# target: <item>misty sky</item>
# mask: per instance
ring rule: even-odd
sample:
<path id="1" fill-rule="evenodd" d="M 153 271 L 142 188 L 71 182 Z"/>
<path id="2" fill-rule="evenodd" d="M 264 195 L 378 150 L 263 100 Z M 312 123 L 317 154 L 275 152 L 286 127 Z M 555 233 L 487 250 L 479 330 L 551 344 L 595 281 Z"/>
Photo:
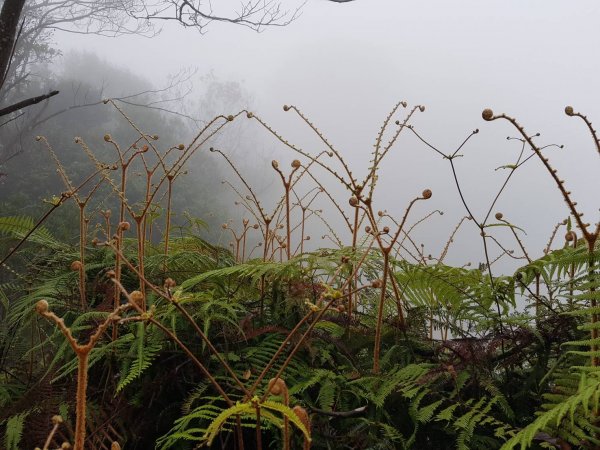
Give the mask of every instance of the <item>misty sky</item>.
<path id="1" fill-rule="evenodd" d="M 482 215 L 507 172 L 494 168 L 512 163 L 520 148 L 517 142 L 504 139 L 517 134 L 506 121 L 484 122 L 480 113 L 486 106 L 517 117 L 530 133 L 542 132 L 538 144 L 565 144 L 564 150 L 550 149 L 548 154 L 584 211 L 587 221 L 597 222 L 598 160 L 593 142 L 582 121 L 563 115 L 566 104 L 600 121 L 600 62 L 597 51 L 600 44 L 600 4 L 596 1 L 448 1 L 358 0 L 344 5 L 322 0 L 308 0 L 298 20 L 286 27 L 269 29 L 260 34 L 229 24 L 212 24 L 205 35 L 168 23 L 155 38 L 128 36 L 113 39 L 60 33 L 55 36 L 59 48 L 91 51 L 160 85 L 168 75 L 186 67 L 197 67 L 200 73 L 214 72 L 219 79 L 241 82 L 251 96 L 253 109 L 293 141 L 303 143 L 315 154 L 321 150 L 309 129 L 293 113 L 283 113 L 282 104 L 294 104 L 301 108 L 348 159 L 355 172 L 364 173 L 374 139 L 390 108 L 399 100 L 428 107 L 412 121 L 419 132 L 446 153 L 451 151 L 476 127 L 481 131 L 465 148 L 457 166 L 463 189 L 475 215 Z M 426 188 L 433 189 L 433 199 L 415 209 L 414 220 L 439 207 L 447 213 L 425 228 L 420 238 L 437 254 L 459 218 L 464 215 L 447 163 L 407 133 L 384 166 L 376 210 L 385 208 L 400 216 L 409 200 Z M 561 196 L 538 160 L 533 159 L 519 170 L 495 209 L 503 212 L 508 219 L 527 230 L 532 256 L 539 256 L 555 223 L 567 216 Z M 450 255 L 452 263 L 482 260 L 476 228 L 467 226 Z M 287 165 L 295 156 L 282 150 L 276 157 Z M 506 232 L 497 232 L 509 248 L 517 248 Z M 293 6 L 294 0 L 283 0 Z"/>

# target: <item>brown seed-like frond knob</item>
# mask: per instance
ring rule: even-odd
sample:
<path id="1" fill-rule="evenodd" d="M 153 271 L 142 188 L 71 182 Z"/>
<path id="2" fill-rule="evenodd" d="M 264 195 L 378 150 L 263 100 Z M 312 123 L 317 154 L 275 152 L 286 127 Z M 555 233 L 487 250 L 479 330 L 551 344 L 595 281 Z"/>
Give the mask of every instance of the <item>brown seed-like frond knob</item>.
<path id="1" fill-rule="evenodd" d="M 501 212 L 497 212 L 495 215 L 496 220 L 502 220 L 503 218 L 503 214 Z"/>
<path id="2" fill-rule="evenodd" d="M 424 199 L 428 199 L 432 197 L 432 191 L 429 189 L 427 189 L 422 192 L 422 196 Z"/>
<path id="3" fill-rule="evenodd" d="M 185 145 L 183 144 L 179 144 L 177 148 L 180 150 L 184 150 L 185 149 Z"/>
<path id="4" fill-rule="evenodd" d="M 279 165 L 278 161 L 274 160 L 272 160 L 271 164 L 273 168 L 277 170 L 279 166 Z"/>
<path id="5" fill-rule="evenodd" d="M 283 108 L 283 110 L 287 112 L 288 111 L 290 110 L 290 106 L 286 105 L 284 105 Z"/>
<path id="6" fill-rule="evenodd" d="M 47 301 L 42 299 L 37 302 L 35 306 L 35 309 L 37 313 L 42 314 L 48 311 L 49 309 L 49 305 Z"/>
<path id="7" fill-rule="evenodd" d="M 277 396 L 284 395 L 287 393 L 287 386 L 284 380 L 280 378 L 272 378 L 268 383 L 268 391 L 272 394 Z"/>
<path id="8" fill-rule="evenodd" d="M 51 419 L 51 420 L 54 425 L 60 424 L 64 421 L 63 420 L 62 416 L 58 415 L 54 415 Z"/>
<path id="9" fill-rule="evenodd" d="M 144 298 L 144 296 L 141 291 L 135 290 L 130 293 L 130 298 L 132 302 L 133 303 L 139 305 L 143 302 Z"/>
<path id="10" fill-rule="evenodd" d="M 234 120 L 234 116 L 232 115 L 228 115 L 227 120 L 230 122 Z"/>
<path id="11" fill-rule="evenodd" d="M 171 278 L 170 277 L 165 279 L 164 286 L 167 288 L 172 288 L 176 286 L 176 282 Z"/>
<path id="12" fill-rule="evenodd" d="M 118 223 L 118 227 L 120 230 L 127 231 L 131 228 L 129 227 L 131 227 L 129 222 L 125 221 Z"/>
<path id="13" fill-rule="evenodd" d="M 112 138 L 110 134 L 105 134 L 104 137 L 103 136 L 105 142 L 111 142 L 112 140 Z"/>
<path id="14" fill-rule="evenodd" d="M 296 159 L 292 161 L 291 166 L 292 168 L 296 169 L 300 167 L 301 166 L 301 162 L 297 159 Z"/>
<path id="15" fill-rule="evenodd" d="M 381 288 L 382 284 L 382 280 L 381 279 L 377 279 L 373 281 L 372 280 L 371 286 L 374 288 Z"/>
<path id="16" fill-rule="evenodd" d="M 70 269 L 73 271 L 78 271 L 82 269 L 83 267 L 83 266 L 82 262 L 77 260 L 78 261 L 73 261 L 70 266 Z"/>
<path id="17" fill-rule="evenodd" d="M 246 116 L 250 119 L 254 117 L 254 114 L 251 112 L 247 112 Z"/>
<path id="18" fill-rule="evenodd" d="M 384 226 L 383 228 L 383 232 L 385 233 L 389 233 L 390 230 L 388 226 Z"/>
<path id="19" fill-rule="evenodd" d="M 574 114 L 574 110 L 572 106 L 566 106 L 565 109 L 565 114 L 568 116 L 573 116 Z"/>
<path id="20" fill-rule="evenodd" d="M 565 234 L 565 239 L 567 242 L 571 242 L 575 240 L 576 236 L 576 234 L 572 231 L 570 231 Z"/>
<path id="21" fill-rule="evenodd" d="M 111 446 L 111 450 L 121 450 L 121 447 L 118 442 L 114 441 L 115 442 L 112 442 Z"/>
<path id="22" fill-rule="evenodd" d="M 358 198 L 355 196 L 351 196 L 349 200 L 349 204 L 354 207 L 357 207 L 359 203 Z"/>
<path id="23" fill-rule="evenodd" d="M 487 108 L 483 110 L 482 114 L 482 118 L 487 121 L 491 121 L 494 115 L 494 114 L 492 109 Z"/>

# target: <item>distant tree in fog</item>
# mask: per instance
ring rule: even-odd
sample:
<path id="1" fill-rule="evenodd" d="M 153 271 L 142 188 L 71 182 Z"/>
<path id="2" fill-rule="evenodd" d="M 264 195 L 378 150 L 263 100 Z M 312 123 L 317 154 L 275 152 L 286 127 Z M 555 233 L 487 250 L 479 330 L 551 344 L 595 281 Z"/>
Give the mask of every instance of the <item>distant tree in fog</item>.
<path id="1" fill-rule="evenodd" d="M 222 0 L 216 3 L 203 0 L 94 0 L 90 1 L 84 0 L 4 0 L 0 14 L 0 118 L 16 113 L 26 107 L 40 102 L 58 94 L 57 90 L 48 87 L 47 91 L 25 99 L 19 97 L 19 89 L 27 80 L 31 64 L 51 57 L 55 54 L 49 45 L 52 31 L 58 30 L 76 33 L 116 36 L 126 34 L 140 34 L 152 35 L 157 31 L 156 24 L 166 21 L 175 21 L 187 28 L 193 28 L 204 34 L 209 25 L 215 23 L 225 23 L 243 26 L 259 32 L 268 27 L 285 26 L 297 18 L 304 3 L 300 0 L 291 3 L 278 0 Z M 349 0 L 326 0 L 341 3 Z"/>

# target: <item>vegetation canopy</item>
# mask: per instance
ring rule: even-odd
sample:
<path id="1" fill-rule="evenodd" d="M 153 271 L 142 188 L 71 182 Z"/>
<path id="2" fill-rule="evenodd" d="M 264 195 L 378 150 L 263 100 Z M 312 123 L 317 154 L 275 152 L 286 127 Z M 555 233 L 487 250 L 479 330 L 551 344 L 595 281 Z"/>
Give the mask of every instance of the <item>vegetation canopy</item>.
<path id="1" fill-rule="evenodd" d="M 455 168 L 478 129 L 451 151 L 436 148 L 412 122 L 426 107 L 399 102 L 389 112 L 375 138 L 368 168 L 352 168 L 338 149 L 297 106 L 285 105 L 283 111 L 298 118 L 320 142 L 321 150 L 309 151 L 291 142 L 256 113 L 245 110 L 216 115 L 188 143 L 168 142 L 138 125 L 122 99 L 106 99 L 102 107 L 114 110 L 133 137 L 130 141 L 107 132 L 95 143 L 78 136 L 69 144 L 39 135 L 36 144 L 53 162 L 63 190 L 49 193 L 40 216 L 14 215 L 0 217 L 0 447 L 54 449 L 310 449 L 600 449 L 600 318 L 598 265 L 600 224 L 588 223 L 548 156 L 558 145 L 542 145 L 515 118 L 486 109 L 482 114 L 484 122 L 508 121 L 515 129 L 516 158 L 500 168 L 506 176 L 481 216 L 475 216 Z M 446 245 L 433 256 L 415 239 L 415 230 L 444 213 L 430 207 L 436 196 L 427 186 L 401 186 L 413 194 L 398 218 L 377 204 L 380 171 L 404 135 L 411 135 L 446 162 L 465 216 L 449 231 Z M 543 250 L 525 249 L 522 227 L 495 208 L 515 173 L 525 164 L 542 164 L 567 206 Z M 203 238 L 204 221 L 174 208 L 182 178 L 193 159 L 220 158 L 232 174 L 220 186 L 236 195 L 236 218 L 221 224 L 219 242 Z M 217 138 L 242 120 L 265 133 L 290 154 L 285 162 L 274 160 L 262 171 L 275 179 L 276 199 L 262 198 L 228 147 L 221 147 Z M 445 261 L 457 235 L 466 226 L 476 230 L 484 261 L 477 266 L 454 267 Z M 78 226 L 77 232 L 48 225 L 49 219 L 70 210 Z M 565 114 L 582 122 L 600 155 L 600 142 L 588 118 L 568 105 Z M 76 165 L 66 164 L 57 146 L 73 145 L 81 156 Z M 495 270 L 504 258 L 520 261 L 512 275 Z"/>

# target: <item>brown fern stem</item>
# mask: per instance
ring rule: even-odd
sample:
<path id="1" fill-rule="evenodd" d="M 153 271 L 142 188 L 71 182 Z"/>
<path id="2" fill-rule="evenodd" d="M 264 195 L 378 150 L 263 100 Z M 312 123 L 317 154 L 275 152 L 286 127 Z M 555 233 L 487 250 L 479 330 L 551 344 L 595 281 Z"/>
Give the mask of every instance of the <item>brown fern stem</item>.
<path id="1" fill-rule="evenodd" d="M 377 320 L 376 324 L 375 337 L 373 360 L 373 367 L 372 371 L 374 374 L 378 374 L 380 370 L 380 359 L 381 337 L 383 321 L 383 316 L 386 293 L 387 280 L 389 272 L 389 251 L 391 247 L 386 248 L 388 249 L 383 249 L 383 275 L 382 279 L 380 299 L 378 307 Z"/>
<path id="2" fill-rule="evenodd" d="M 88 376 L 88 372 L 89 351 L 79 351 L 77 354 L 78 363 L 77 380 L 76 403 L 76 422 L 74 442 L 74 450 L 83 450 L 85 441 L 86 429 L 86 399 Z"/>
<path id="3" fill-rule="evenodd" d="M 80 260 L 81 264 L 78 271 L 79 279 L 80 301 L 82 310 L 85 311 L 87 308 L 86 294 L 85 265 L 85 256 L 86 234 L 85 212 L 85 208 L 86 204 L 83 202 L 78 202 L 79 209 L 80 243 L 79 241 L 80 251 Z"/>
<path id="4" fill-rule="evenodd" d="M 168 178 L 167 208 L 166 217 L 164 250 L 165 258 L 163 269 L 166 275 L 168 269 L 167 265 L 167 261 L 169 250 L 170 231 L 171 223 L 171 218 L 172 196 L 172 189 L 173 177 L 171 174 Z"/>

